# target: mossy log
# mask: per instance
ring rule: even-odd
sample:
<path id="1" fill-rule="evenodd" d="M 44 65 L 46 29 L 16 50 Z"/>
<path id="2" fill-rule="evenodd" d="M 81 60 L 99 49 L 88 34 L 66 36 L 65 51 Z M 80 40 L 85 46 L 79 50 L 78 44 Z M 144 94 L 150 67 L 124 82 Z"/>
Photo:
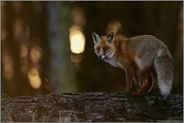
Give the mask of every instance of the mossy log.
<path id="1" fill-rule="evenodd" d="M 106 93 L 100 92 L 102 93 L 93 92 L 95 93 L 82 93 L 74 94 L 70 93 L 52 94 L 41 96 L 28 97 L 6 98 L 1 98 L 1 121 L 4 122 L 68 122 L 66 121 L 73 122 L 118 122 L 130 122 L 137 121 L 135 122 L 147 121 L 145 122 L 153 121 L 157 122 L 157 121 L 161 122 L 165 121 L 166 122 L 172 121 L 173 122 L 183 122 L 183 95 L 172 95 L 164 102 L 159 96 L 153 95 L 144 95 L 139 97 L 135 97 L 130 94 L 120 93 Z"/>

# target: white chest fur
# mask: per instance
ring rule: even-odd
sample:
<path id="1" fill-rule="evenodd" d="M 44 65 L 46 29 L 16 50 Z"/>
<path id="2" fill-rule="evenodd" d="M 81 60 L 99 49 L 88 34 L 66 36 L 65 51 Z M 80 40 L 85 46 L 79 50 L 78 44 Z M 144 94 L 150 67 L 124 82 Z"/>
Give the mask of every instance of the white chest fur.
<path id="1" fill-rule="evenodd" d="M 118 62 L 114 59 L 113 58 L 111 59 L 105 59 L 105 61 L 112 65 L 112 66 L 120 68 L 123 68 L 123 66 Z"/>

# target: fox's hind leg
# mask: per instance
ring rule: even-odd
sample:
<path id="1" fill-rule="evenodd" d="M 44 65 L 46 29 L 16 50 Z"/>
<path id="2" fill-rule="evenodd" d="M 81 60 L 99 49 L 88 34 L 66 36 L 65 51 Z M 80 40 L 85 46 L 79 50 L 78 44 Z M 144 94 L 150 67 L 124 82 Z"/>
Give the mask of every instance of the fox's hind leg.
<path id="1" fill-rule="evenodd" d="M 147 93 L 151 93 L 156 89 L 157 81 L 157 77 L 155 69 L 154 68 L 151 72 L 152 82 L 152 84 L 150 88 Z"/>
<path id="2" fill-rule="evenodd" d="M 148 75 L 150 72 L 148 68 L 142 70 L 140 70 L 140 74 L 142 79 L 142 83 L 141 87 L 135 95 L 135 96 L 139 96 L 142 95 L 143 91 L 144 92 L 146 88 L 148 83 L 148 78 L 147 80 L 148 76 Z"/>

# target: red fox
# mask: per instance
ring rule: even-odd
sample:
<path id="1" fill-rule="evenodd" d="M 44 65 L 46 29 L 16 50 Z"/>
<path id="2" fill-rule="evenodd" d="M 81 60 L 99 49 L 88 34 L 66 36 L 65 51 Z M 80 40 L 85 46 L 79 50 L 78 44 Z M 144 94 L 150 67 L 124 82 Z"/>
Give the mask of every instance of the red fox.
<path id="1" fill-rule="evenodd" d="M 168 49 L 164 43 L 162 41 L 155 37 L 151 35 L 143 35 L 130 38 L 126 38 L 122 39 L 115 38 L 115 34 L 113 32 L 107 36 L 103 36 L 99 37 L 99 35 L 95 33 L 92 34 L 94 45 L 95 52 L 99 59 L 103 60 L 107 62 L 116 67 L 118 67 L 124 69 L 126 74 L 126 83 L 125 92 L 130 92 L 130 91 L 132 84 L 132 79 L 136 85 L 137 91 L 134 95 L 140 96 L 145 90 L 147 86 L 148 80 L 148 75 L 151 74 L 152 78 L 152 83 L 151 87 L 148 91 L 148 93 L 152 92 L 155 88 L 158 82 L 158 86 L 160 90 L 160 92 L 164 99 L 166 99 L 171 92 L 172 87 L 173 83 L 173 70 L 174 68 L 173 63 L 173 59 Z M 142 78 L 142 82 L 141 84 L 141 80 Z"/>

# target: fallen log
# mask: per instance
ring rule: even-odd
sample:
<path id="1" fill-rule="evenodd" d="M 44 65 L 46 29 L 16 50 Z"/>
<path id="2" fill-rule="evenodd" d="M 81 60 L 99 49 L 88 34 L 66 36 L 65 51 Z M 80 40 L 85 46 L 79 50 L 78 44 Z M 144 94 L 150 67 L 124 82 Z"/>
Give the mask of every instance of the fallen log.
<path id="1" fill-rule="evenodd" d="M 93 92 L 95 93 L 83 93 L 75 94 L 69 93 L 53 94 L 30 97 L 4 98 L 1 99 L 1 121 L 4 122 L 68 122 L 66 121 L 73 122 L 100 122 L 104 121 L 109 122 L 135 122 L 133 121 L 139 122 L 143 121 L 150 122 L 148 121 L 161 122 L 183 122 L 183 95 L 172 95 L 165 101 L 159 97 L 155 95 L 144 95 L 140 97 L 135 97 L 130 94 L 124 93 L 106 93 L 100 92 L 102 93 Z"/>

